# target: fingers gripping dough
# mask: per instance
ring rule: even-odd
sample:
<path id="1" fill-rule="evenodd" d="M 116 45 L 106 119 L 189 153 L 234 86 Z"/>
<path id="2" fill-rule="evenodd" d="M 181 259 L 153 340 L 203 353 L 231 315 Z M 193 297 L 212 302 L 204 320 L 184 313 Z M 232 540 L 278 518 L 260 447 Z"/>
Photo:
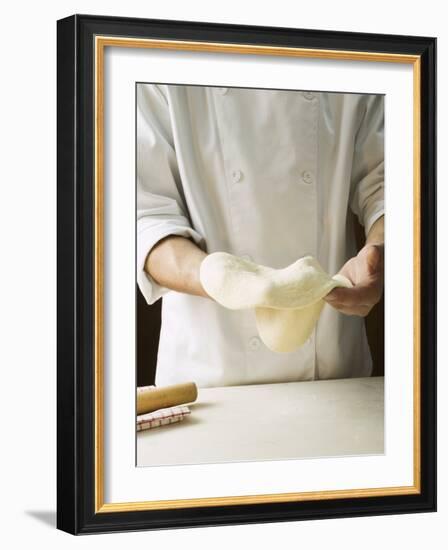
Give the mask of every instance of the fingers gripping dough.
<path id="1" fill-rule="evenodd" d="M 203 261 L 200 268 L 200 279 L 205 291 L 221 305 L 232 310 L 254 308 L 259 335 L 267 347 L 276 352 L 290 352 L 303 345 L 310 336 L 316 324 L 324 304 L 323 297 L 334 288 L 338 286 L 351 286 L 347 279 L 339 275 L 332 278 L 322 269 L 317 260 L 310 256 L 303 257 L 284 269 L 274 269 L 256 264 L 224 252 L 209 254 Z"/>

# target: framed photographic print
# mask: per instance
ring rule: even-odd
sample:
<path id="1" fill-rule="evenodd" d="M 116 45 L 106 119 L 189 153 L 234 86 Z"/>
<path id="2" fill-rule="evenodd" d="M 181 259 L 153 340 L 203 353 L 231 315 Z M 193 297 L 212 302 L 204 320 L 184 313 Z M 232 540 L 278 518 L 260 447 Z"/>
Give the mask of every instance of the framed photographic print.
<path id="1" fill-rule="evenodd" d="M 75 15 L 58 23 L 58 527 L 72 534 L 434 511 L 436 507 L 436 331 L 435 106 L 436 38 Z"/>

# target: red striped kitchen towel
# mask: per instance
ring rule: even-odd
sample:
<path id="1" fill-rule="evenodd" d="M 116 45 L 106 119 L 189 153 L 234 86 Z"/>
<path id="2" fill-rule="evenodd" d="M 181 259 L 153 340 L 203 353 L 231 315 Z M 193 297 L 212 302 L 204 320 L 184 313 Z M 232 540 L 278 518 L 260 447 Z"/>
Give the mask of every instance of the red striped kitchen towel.
<path id="1" fill-rule="evenodd" d="M 191 413 L 187 406 L 183 405 L 158 410 L 153 412 L 140 415 L 137 416 L 137 431 L 140 431 L 174 423 L 182 420 Z"/>
<path id="2" fill-rule="evenodd" d="M 178 422 L 184 419 L 188 415 L 190 414 L 190 409 L 186 405 L 176 406 L 162 409 L 137 416 L 137 431 L 145 430 L 161 426 Z M 138 387 L 136 392 L 140 392 L 154 386 L 146 386 L 144 387 Z"/>

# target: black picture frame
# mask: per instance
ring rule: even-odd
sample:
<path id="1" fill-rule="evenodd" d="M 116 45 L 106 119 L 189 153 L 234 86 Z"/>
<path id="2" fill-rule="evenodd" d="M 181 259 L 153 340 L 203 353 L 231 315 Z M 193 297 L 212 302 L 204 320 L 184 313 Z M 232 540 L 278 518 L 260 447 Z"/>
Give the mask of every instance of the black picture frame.
<path id="1" fill-rule="evenodd" d="M 372 34 L 175 21 L 150 20 L 82 15 L 74 15 L 57 22 L 57 91 L 58 95 L 57 118 L 58 237 L 57 348 L 58 371 L 57 376 L 57 528 L 73 534 L 314 519 L 436 511 L 436 123 L 436 38 Z M 95 169 L 94 88 L 94 40 L 97 35 L 267 46 L 412 55 L 420 57 L 421 134 L 420 165 L 421 188 L 420 201 L 421 270 L 420 275 L 421 408 L 420 423 L 421 461 L 420 492 L 416 494 L 343 498 L 302 501 L 147 510 L 97 512 L 95 501 L 95 386 L 94 366 L 95 356 L 95 199 L 93 182 Z"/>

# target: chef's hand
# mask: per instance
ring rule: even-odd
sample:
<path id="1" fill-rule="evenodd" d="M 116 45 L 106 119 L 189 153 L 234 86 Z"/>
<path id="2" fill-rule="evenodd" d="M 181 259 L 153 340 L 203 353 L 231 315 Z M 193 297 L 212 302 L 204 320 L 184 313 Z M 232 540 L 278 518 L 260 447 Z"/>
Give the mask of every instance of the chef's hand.
<path id="1" fill-rule="evenodd" d="M 366 316 L 370 312 L 374 305 L 380 301 L 383 290 L 383 281 L 384 279 L 383 268 L 384 245 L 378 245 L 368 244 L 361 249 L 356 257 L 350 259 L 342 268 L 339 273 L 345 276 L 353 284 L 353 288 L 338 287 L 333 290 L 324 298 L 330 305 L 345 314 L 350 315 Z"/>
<path id="2" fill-rule="evenodd" d="M 353 288 L 338 287 L 332 290 L 324 299 L 333 307 L 345 314 L 365 317 L 380 300 L 383 292 L 384 278 L 384 217 L 381 217 L 374 225 L 368 235 L 366 244 L 355 257 L 347 261 L 339 273 L 347 278 L 352 284 Z"/>

